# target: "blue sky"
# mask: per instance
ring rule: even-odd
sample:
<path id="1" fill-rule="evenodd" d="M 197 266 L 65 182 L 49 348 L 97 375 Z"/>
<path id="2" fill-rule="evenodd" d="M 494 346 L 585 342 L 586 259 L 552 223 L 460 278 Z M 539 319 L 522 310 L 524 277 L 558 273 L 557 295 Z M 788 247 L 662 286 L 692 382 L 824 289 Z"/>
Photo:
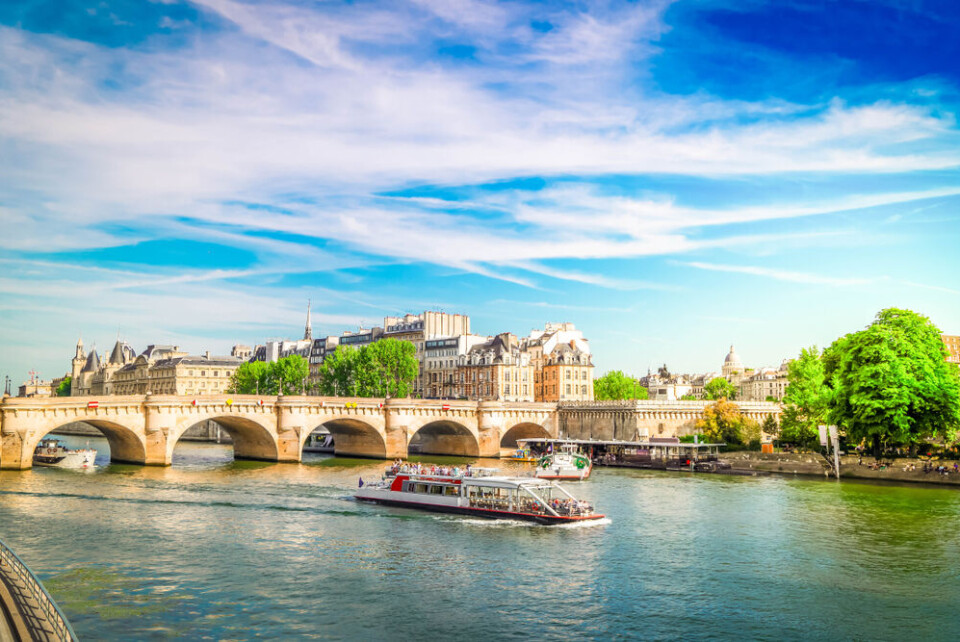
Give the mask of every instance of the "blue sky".
<path id="1" fill-rule="evenodd" d="M 930 316 L 945 332 L 960 334 L 960 134 L 956 119 L 960 75 L 960 8 L 952 1 L 687 0 L 646 2 L 490 2 L 467 0 L 371 2 L 116 0 L 27 0 L 0 3 L 0 373 L 22 382 L 31 368 L 48 378 L 66 371 L 77 337 L 108 351 L 119 333 L 139 350 L 149 343 L 175 343 L 192 351 L 228 352 L 231 345 L 301 334 L 306 300 L 313 299 L 315 334 L 337 333 L 397 313 L 439 309 L 470 314 L 476 333 L 526 332 L 548 321 L 573 321 L 591 338 L 598 374 L 616 368 L 639 374 L 666 361 L 673 371 L 715 371 L 732 343 L 749 366 L 775 365 L 810 344 L 823 344 L 867 324 L 881 307 L 906 306 Z"/>

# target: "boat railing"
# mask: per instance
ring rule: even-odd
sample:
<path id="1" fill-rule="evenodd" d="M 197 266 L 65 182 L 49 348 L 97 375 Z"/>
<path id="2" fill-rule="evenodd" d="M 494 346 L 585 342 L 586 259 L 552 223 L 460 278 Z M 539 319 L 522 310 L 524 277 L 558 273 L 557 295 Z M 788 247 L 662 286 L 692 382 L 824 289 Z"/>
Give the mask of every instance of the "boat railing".
<path id="1" fill-rule="evenodd" d="M 0 539 L 0 577 L 10 588 L 25 626 L 29 629 L 32 639 L 41 640 L 55 640 L 63 642 L 74 642 L 78 639 L 69 622 L 40 581 L 21 558 L 15 553 Z"/>

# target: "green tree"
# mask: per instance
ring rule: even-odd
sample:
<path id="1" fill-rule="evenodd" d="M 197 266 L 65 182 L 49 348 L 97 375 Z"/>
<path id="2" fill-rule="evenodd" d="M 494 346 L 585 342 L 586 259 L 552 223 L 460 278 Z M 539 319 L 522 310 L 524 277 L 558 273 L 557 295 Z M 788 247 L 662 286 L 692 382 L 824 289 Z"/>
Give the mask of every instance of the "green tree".
<path id="1" fill-rule="evenodd" d="M 781 428 L 772 414 L 765 417 L 761 425 L 762 433 L 768 435 L 775 440 L 779 439 Z"/>
<path id="2" fill-rule="evenodd" d="M 724 442 L 728 444 L 737 444 L 748 443 L 755 440 L 759 443 L 760 427 L 756 422 L 747 418 L 742 415 L 738 406 L 727 399 L 722 398 L 705 407 L 703 417 L 696 422 L 696 428 L 701 433 L 711 442 Z"/>
<path id="3" fill-rule="evenodd" d="M 357 396 L 357 367 L 360 354 L 359 350 L 350 346 L 338 346 L 334 352 L 326 357 L 319 369 L 319 383 L 318 387 L 320 394 L 330 396 Z"/>
<path id="4" fill-rule="evenodd" d="M 704 392 L 705 398 L 709 400 L 730 399 L 734 399 L 736 394 L 736 389 L 733 384 L 722 377 L 716 377 L 704 385 Z"/>
<path id="5" fill-rule="evenodd" d="M 276 394 L 270 390 L 268 379 L 268 364 L 258 361 L 242 363 L 234 373 L 231 388 L 237 394 Z"/>
<path id="6" fill-rule="evenodd" d="M 875 453 L 879 456 L 886 445 L 913 446 L 931 438 L 954 439 L 960 423 L 960 373 L 957 366 L 946 362 L 947 351 L 941 340 L 939 329 L 926 317 L 908 310 L 890 308 L 879 311 L 873 323 L 864 330 L 841 337 L 828 348 L 824 356 L 825 374 L 833 390 L 828 417 L 831 422 L 845 429 L 848 439 L 855 442 L 865 440 L 871 442 Z"/>
<path id="7" fill-rule="evenodd" d="M 696 401 L 697 399 L 696 395 L 690 394 L 686 394 L 681 396 L 680 400 L 683 401 Z"/>
<path id="8" fill-rule="evenodd" d="M 305 393 L 306 381 L 309 376 L 309 365 L 307 360 L 299 355 L 290 355 L 268 365 L 267 374 L 267 384 L 272 394 L 297 395 Z"/>
<path id="9" fill-rule="evenodd" d="M 616 369 L 594 380 L 594 396 L 596 400 L 648 399 L 648 390 L 634 378 Z"/>
<path id="10" fill-rule="evenodd" d="M 58 386 L 55 392 L 55 396 L 60 397 L 66 397 L 71 395 L 71 391 L 72 377 L 66 376 L 61 382 Z"/>
<path id="11" fill-rule="evenodd" d="M 358 375 L 361 382 L 360 391 L 361 396 L 384 397 L 408 397 L 413 389 L 413 385 L 419 371 L 419 363 L 416 357 L 416 349 L 412 342 L 388 338 L 371 344 L 362 349 L 361 357 L 358 363 Z"/>
<path id="12" fill-rule="evenodd" d="M 805 446 L 814 445 L 818 439 L 818 426 L 827 423 L 830 400 L 830 389 L 827 383 L 822 355 L 816 345 L 802 350 L 798 358 L 791 361 L 788 365 L 788 384 L 783 399 L 784 407 L 781 423 L 781 431 L 779 439 L 784 442 Z"/>

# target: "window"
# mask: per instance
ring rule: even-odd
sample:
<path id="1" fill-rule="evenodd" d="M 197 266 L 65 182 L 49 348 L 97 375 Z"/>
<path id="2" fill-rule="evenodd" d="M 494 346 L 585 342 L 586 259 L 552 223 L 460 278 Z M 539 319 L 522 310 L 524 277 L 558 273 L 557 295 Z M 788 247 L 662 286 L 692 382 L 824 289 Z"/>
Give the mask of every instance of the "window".
<path id="1" fill-rule="evenodd" d="M 523 385 L 522 388 L 522 393 L 523 395 L 527 395 L 528 394 L 527 385 Z"/>
<path id="2" fill-rule="evenodd" d="M 566 384 L 565 391 L 567 395 L 570 395 L 571 393 L 571 386 L 570 384 Z"/>
<path id="3" fill-rule="evenodd" d="M 509 395 L 510 393 L 510 386 L 509 384 L 505 384 L 504 387 L 504 393 L 505 395 Z"/>
<path id="4" fill-rule="evenodd" d="M 581 395 L 587 395 L 587 385 L 582 385 Z"/>
<path id="5" fill-rule="evenodd" d="M 566 370 L 565 374 L 565 378 L 568 380 L 572 379 L 571 378 L 571 374 L 570 370 Z"/>
<path id="6" fill-rule="evenodd" d="M 206 376 L 206 374 L 204 370 L 200 371 L 200 376 Z"/>

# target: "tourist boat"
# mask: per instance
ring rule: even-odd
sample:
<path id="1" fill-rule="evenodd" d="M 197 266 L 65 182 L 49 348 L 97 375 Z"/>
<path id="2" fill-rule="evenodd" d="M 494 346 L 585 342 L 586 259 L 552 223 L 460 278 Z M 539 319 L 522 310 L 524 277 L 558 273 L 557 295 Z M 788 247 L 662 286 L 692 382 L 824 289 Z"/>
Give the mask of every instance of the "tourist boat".
<path id="1" fill-rule="evenodd" d="M 33 455 L 33 465 L 38 466 L 84 469 L 94 467 L 97 451 L 93 449 L 81 449 L 71 450 L 62 445 L 58 439 L 42 439 L 37 446 Z"/>
<path id="2" fill-rule="evenodd" d="M 559 452 L 548 453 L 542 456 L 538 462 L 535 475 L 539 478 L 546 479 L 577 480 L 583 480 L 588 478 L 592 469 L 592 462 L 589 457 L 578 452 L 575 444 L 563 444 Z"/>
<path id="3" fill-rule="evenodd" d="M 590 504 L 576 498 L 556 482 L 532 477 L 509 477 L 497 475 L 495 469 L 472 468 L 461 471 L 457 469 L 437 472 L 405 465 L 391 468 L 380 483 L 364 484 L 362 480 L 354 498 L 359 500 L 444 513 L 449 513 L 494 519 L 514 519 L 552 525 L 602 519 L 604 515 L 596 513 Z"/>

